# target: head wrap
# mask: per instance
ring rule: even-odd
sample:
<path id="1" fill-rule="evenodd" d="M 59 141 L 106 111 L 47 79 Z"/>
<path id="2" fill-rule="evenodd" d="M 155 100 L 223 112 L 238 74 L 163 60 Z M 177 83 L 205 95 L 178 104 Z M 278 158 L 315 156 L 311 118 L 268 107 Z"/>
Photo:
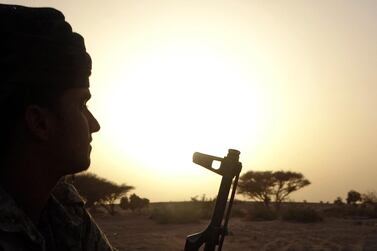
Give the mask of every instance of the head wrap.
<path id="1" fill-rule="evenodd" d="M 65 20 L 64 16 L 60 11 L 50 8 L 34 8 L 12 5 L 8 5 L 0 4 L 0 98 L 8 93 L 25 89 L 29 89 L 35 91 L 41 90 L 45 91 L 50 88 L 62 90 L 74 87 L 89 87 L 89 76 L 91 72 L 91 59 L 85 48 L 84 39 L 79 34 L 72 32 L 72 28 Z"/>

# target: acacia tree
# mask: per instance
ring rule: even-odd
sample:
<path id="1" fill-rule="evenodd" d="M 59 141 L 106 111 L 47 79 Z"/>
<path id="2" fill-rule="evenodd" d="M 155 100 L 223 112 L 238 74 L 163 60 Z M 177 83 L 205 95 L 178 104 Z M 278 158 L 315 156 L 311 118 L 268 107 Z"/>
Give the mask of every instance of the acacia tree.
<path id="1" fill-rule="evenodd" d="M 278 171 L 273 173 L 273 175 L 274 185 L 272 189 L 272 193 L 275 197 L 276 207 L 279 209 L 282 202 L 288 198 L 289 194 L 302 188 L 310 184 L 310 181 L 308 180 L 300 173 L 288 171 Z"/>
<path id="2" fill-rule="evenodd" d="M 274 172 L 268 171 L 249 171 L 241 176 L 238 187 L 238 193 L 247 196 L 251 199 L 264 202 L 265 206 L 268 207 L 272 199 L 275 203 L 277 209 L 279 209 L 282 202 L 287 199 L 289 195 L 293 192 L 298 190 L 310 184 L 310 181 L 308 180 L 300 173 L 288 171 L 278 171 Z"/>
<path id="3" fill-rule="evenodd" d="M 253 200 L 262 201 L 267 208 L 271 200 L 272 188 L 274 184 L 273 175 L 272 171 L 250 171 L 240 176 L 237 189 L 239 194 L 243 194 Z"/>
<path id="4" fill-rule="evenodd" d="M 113 216 L 115 212 L 115 201 L 134 188 L 125 184 L 118 185 L 118 184 L 97 176 L 97 175 L 88 172 L 82 174 L 76 175 L 72 181 L 74 185 L 85 199 L 86 201 L 86 207 L 90 208 L 96 205 L 102 206 L 106 210 Z"/>
<path id="5" fill-rule="evenodd" d="M 366 204 L 377 204 L 377 196 L 376 192 L 368 191 L 370 192 L 367 192 L 363 194 L 362 195 L 362 202 Z"/>
<path id="6" fill-rule="evenodd" d="M 346 202 L 347 200 L 347 204 L 353 204 L 353 206 L 357 202 L 362 200 L 362 197 L 360 193 L 354 190 L 352 190 L 348 192 Z"/>

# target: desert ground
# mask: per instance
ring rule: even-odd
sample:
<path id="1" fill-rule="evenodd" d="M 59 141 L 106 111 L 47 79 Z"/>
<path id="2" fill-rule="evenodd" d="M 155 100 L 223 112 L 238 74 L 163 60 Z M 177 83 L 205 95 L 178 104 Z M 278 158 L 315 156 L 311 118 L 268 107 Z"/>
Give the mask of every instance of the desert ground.
<path id="1" fill-rule="evenodd" d="M 266 221 L 249 221 L 244 218 L 232 218 L 229 223 L 229 234 L 225 239 L 224 245 L 222 250 L 227 251 L 235 251 L 248 250 L 273 251 L 277 250 L 282 251 L 351 251 L 355 250 L 371 251 L 377 251 L 377 219 L 350 219 L 326 218 L 322 222 L 314 223 L 293 223 L 280 220 Z M 107 214 L 99 213 L 93 215 L 98 224 L 103 230 L 112 244 L 121 251 L 176 251 L 183 250 L 186 236 L 190 234 L 204 230 L 208 223 L 208 220 L 202 220 L 196 223 L 178 224 L 159 224 L 149 218 L 147 214 L 130 212 L 122 212 L 112 216 Z"/>

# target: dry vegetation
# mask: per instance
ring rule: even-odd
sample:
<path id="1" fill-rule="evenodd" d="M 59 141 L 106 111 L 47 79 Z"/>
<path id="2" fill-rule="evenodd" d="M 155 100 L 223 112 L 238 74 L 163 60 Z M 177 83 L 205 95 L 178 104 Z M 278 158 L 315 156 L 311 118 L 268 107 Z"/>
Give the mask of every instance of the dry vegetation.
<path id="1" fill-rule="evenodd" d="M 252 250 L 272 250 L 292 251 L 337 250 L 341 251 L 362 250 L 368 251 L 377 250 L 377 219 L 367 219 L 363 217 L 337 217 L 326 215 L 327 210 L 335 205 L 329 204 L 310 204 L 306 203 L 296 204 L 284 204 L 282 210 L 295 209 L 289 214 L 294 214 L 297 210 L 309 208 L 318 212 L 321 219 L 313 223 L 300 223 L 283 220 L 281 216 L 271 220 L 251 220 L 250 213 L 255 205 L 251 203 L 237 203 L 234 208 L 235 215 L 230 221 L 230 235 L 225 239 L 223 251 Z M 198 203 L 186 202 L 187 208 L 183 209 L 183 203 L 166 203 L 152 204 L 149 209 L 138 212 L 119 210 L 115 217 L 104 213 L 96 213 L 94 216 L 98 223 L 105 232 L 112 244 L 120 250 L 135 251 L 158 251 L 183 250 L 186 236 L 204 229 L 208 223 L 207 214 L 208 202 L 202 207 L 198 207 Z M 165 210 L 162 208 L 168 208 L 166 212 L 170 215 L 174 210 L 174 215 L 165 222 L 159 223 L 157 219 L 150 219 L 155 210 Z M 181 220 L 191 212 L 198 216 L 185 220 Z M 309 212 L 307 217 L 312 217 L 313 212 Z M 173 219 L 181 219 L 175 224 Z"/>

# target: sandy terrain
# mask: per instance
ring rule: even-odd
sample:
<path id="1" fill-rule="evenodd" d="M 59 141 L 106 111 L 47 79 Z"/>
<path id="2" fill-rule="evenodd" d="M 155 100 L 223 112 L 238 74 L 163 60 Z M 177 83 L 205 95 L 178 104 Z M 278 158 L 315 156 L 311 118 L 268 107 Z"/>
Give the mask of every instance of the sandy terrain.
<path id="1" fill-rule="evenodd" d="M 253 222 L 242 219 L 235 218 L 230 220 L 230 235 L 226 237 L 223 248 L 224 251 L 258 250 L 265 251 L 272 251 L 276 250 L 287 251 L 322 251 L 333 250 L 350 251 L 354 250 L 377 251 L 377 220 L 357 220 L 325 219 L 325 221 L 318 223 L 305 224 L 297 223 L 290 223 L 278 220 L 267 222 Z M 176 251 L 183 250 L 185 242 L 186 235 L 203 230 L 207 226 L 208 221 L 192 224 L 172 224 L 164 225 L 158 224 L 151 220 L 146 216 L 133 213 L 127 213 L 123 215 L 111 216 L 102 214 L 94 216 L 97 222 L 107 235 L 111 243 L 121 251 Z"/>

